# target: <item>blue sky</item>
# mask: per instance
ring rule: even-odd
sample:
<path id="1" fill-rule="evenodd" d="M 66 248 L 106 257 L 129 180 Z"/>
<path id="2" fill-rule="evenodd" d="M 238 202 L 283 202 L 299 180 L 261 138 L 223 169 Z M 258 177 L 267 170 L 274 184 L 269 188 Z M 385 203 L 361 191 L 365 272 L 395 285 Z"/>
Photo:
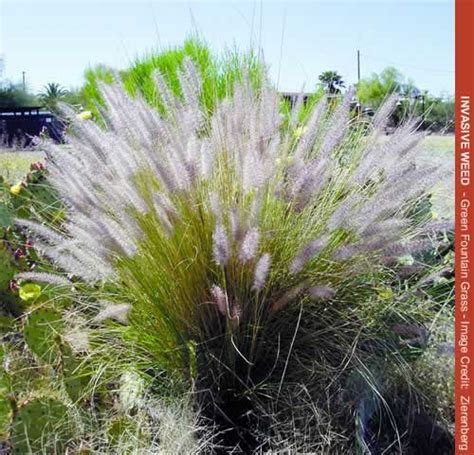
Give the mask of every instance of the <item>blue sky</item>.
<path id="1" fill-rule="evenodd" d="M 454 0 L 377 0 L 237 1 L 163 1 L 67 0 L 45 1 L 0 0 L 0 51 L 5 63 L 4 76 L 19 82 L 25 70 L 28 86 L 35 92 L 46 82 L 55 81 L 67 87 L 81 85 L 83 71 L 87 66 L 102 63 L 119 68 L 125 68 L 133 58 L 151 50 L 179 44 L 193 32 L 198 31 L 215 51 L 220 51 L 235 45 L 242 49 L 261 47 L 272 77 L 282 90 L 299 91 L 305 82 L 307 91 L 313 88 L 318 74 L 327 69 L 338 70 L 349 83 L 357 80 L 356 50 L 360 48 L 362 78 L 393 64 L 413 80 L 420 89 L 426 89 L 437 95 L 454 93 Z"/>

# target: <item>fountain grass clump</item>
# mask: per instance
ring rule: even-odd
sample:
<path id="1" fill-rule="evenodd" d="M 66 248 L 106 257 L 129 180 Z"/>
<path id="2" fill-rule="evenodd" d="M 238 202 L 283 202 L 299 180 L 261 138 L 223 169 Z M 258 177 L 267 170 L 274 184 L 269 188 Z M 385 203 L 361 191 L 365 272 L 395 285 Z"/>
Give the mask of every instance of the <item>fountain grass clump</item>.
<path id="1" fill-rule="evenodd" d="M 339 100 L 324 97 L 301 117 L 301 103 L 284 119 L 279 95 L 263 75 L 256 87 L 248 70 L 239 66 L 239 76 L 232 80 L 232 90 L 220 96 L 193 60 L 184 58 L 176 73 L 180 91 L 158 72 L 153 87 L 129 96 L 126 80 L 99 85 L 104 106 L 99 127 L 93 120 L 76 120 L 65 148 L 45 142 L 50 182 L 60 193 L 68 212 L 61 228 L 21 222 L 35 237 L 35 247 L 61 271 L 75 277 L 74 310 L 90 324 L 91 362 L 120 370 L 132 369 L 143 381 L 148 398 L 190 390 L 198 413 L 197 434 L 217 451 L 238 447 L 245 452 L 290 449 L 322 453 L 357 448 L 364 450 L 405 444 L 400 416 L 413 410 L 394 411 L 393 391 L 410 390 L 410 362 L 416 361 L 425 344 L 423 324 L 431 320 L 436 309 L 432 299 L 417 292 L 425 268 L 416 255 L 430 247 L 434 226 L 425 211 L 428 192 L 444 173 L 438 166 L 418 168 L 414 163 L 421 135 L 414 120 L 409 120 L 387 140 L 380 141 L 396 100 L 389 98 L 370 123 L 350 112 L 351 90 Z M 52 282 L 52 276 L 36 273 L 21 278 Z M 208 95 L 215 90 L 210 108 Z M 153 415 L 153 406 L 142 405 Z"/>

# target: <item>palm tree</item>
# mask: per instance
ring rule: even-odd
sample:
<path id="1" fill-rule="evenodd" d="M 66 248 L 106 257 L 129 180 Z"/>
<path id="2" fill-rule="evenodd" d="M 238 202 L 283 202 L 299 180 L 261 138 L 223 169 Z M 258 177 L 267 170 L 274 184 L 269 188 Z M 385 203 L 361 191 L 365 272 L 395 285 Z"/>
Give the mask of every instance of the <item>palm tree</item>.
<path id="1" fill-rule="evenodd" d="M 65 95 L 69 92 L 59 84 L 54 82 L 45 85 L 42 90 L 38 95 L 39 98 L 44 105 L 52 109 L 56 108 L 58 102 L 63 99 Z"/>
<path id="2" fill-rule="evenodd" d="M 331 94 L 335 94 L 339 93 L 344 86 L 344 82 L 341 75 L 339 75 L 336 71 L 331 70 L 323 72 L 319 75 L 319 79 L 320 83 L 324 86 L 327 93 Z"/>

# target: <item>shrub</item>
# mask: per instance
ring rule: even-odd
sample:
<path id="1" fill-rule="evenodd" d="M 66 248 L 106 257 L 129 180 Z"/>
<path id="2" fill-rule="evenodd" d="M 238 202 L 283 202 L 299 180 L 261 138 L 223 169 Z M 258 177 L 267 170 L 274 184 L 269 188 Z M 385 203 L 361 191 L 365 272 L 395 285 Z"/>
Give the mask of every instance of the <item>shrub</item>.
<path id="1" fill-rule="evenodd" d="M 43 145 L 48 155 L 49 179 L 69 209 L 61 227 L 19 222 L 35 237 L 35 247 L 61 271 L 73 275 L 75 309 L 95 330 L 96 361 L 123 369 L 131 364 L 155 394 L 169 393 L 169 389 L 195 386 L 202 424 L 215 426 L 213 445 L 237 447 L 244 451 L 294 449 L 310 451 L 333 451 L 372 447 L 374 434 L 369 431 L 375 417 L 390 419 L 387 397 L 394 372 L 410 381 L 408 364 L 418 357 L 423 346 L 423 323 L 432 319 L 432 300 L 416 295 L 416 286 L 404 278 L 422 274 L 422 263 L 406 264 L 399 258 L 425 250 L 432 229 L 420 203 L 443 172 L 437 166 L 418 168 L 414 162 L 421 135 L 412 120 L 401 126 L 386 142 L 379 141 L 396 100 L 391 97 L 379 110 L 369 130 L 349 114 L 351 91 L 338 103 L 327 103 L 324 97 L 301 120 L 299 111 L 283 123 L 279 97 L 264 77 L 258 89 L 251 82 L 251 72 L 238 68 L 242 76 L 231 80 L 234 88 L 219 101 L 217 89 L 206 93 L 207 80 L 189 58 L 178 72 L 179 94 L 171 84 L 158 84 L 150 104 L 162 107 L 158 111 L 149 106 L 140 93 L 131 98 L 124 84 L 99 84 L 104 102 L 103 129 L 91 121 L 77 119 L 65 149 L 49 142 Z M 56 282 L 52 275 L 22 275 L 23 280 Z M 390 439 L 376 442 L 380 446 L 393 444 Z M 212 94 L 212 111 L 205 100 Z"/>
<path id="2" fill-rule="evenodd" d="M 34 105 L 38 105 L 38 100 L 33 94 L 29 93 L 22 88 L 19 84 L 15 84 L 8 81 L 0 81 L 0 108 L 7 108 L 22 107 Z"/>

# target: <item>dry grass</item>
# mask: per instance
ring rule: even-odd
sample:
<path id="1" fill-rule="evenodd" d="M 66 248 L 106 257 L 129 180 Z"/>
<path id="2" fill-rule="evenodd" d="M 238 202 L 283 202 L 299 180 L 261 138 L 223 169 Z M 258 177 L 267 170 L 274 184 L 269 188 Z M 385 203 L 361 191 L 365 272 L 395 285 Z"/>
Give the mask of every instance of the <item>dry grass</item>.
<path id="1" fill-rule="evenodd" d="M 39 151 L 11 151 L 8 149 L 0 149 L 0 176 L 4 178 L 7 182 L 15 183 L 23 177 L 29 170 L 31 163 L 43 160 L 45 155 Z"/>

